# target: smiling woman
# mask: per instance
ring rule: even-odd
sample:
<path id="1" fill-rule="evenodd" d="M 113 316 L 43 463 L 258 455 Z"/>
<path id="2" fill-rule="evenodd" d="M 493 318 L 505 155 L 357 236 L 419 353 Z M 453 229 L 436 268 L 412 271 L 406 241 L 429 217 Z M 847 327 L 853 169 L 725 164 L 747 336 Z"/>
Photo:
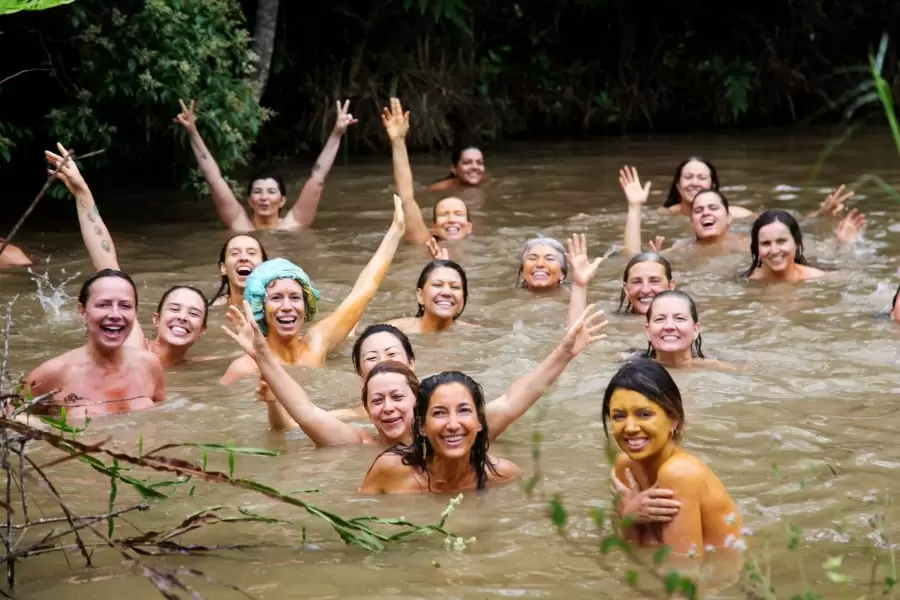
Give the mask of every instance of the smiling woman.
<path id="1" fill-rule="evenodd" d="M 568 273 L 568 264 L 566 254 L 566 250 L 561 243 L 550 237 L 537 237 L 526 242 L 521 255 L 519 272 L 517 278 L 517 286 L 526 288 L 530 291 L 545 291 L 558 288 L 565 280 Z"/>
<path id="2" fill-rule="evenodd" d="M 242 305 L 244 290 L 247 279 L 254 268 L 268 259 L 267 253 L 261 243 L 253 236 L 246 234 L 237 234 L 228 238 L 222 247 L 219 257 L 219 265 L 221 276 L 221 285 L 209 302 L 210 306 L 220 303 L 225 305 L 238 307 Z"/>
<path id="3" fill-rule="evenodd" d="M 451 260 L 440 259 L 429 262 L 419 276 L 416 287 L 418 310 L 414 317 L 394 319 L 388 323 L 406 334 L 417 333 L 433 333 L 447 330 L 455 324 L 466 307 L 468 296 L 468 283 L 465 271 L 460 265 Z"/>

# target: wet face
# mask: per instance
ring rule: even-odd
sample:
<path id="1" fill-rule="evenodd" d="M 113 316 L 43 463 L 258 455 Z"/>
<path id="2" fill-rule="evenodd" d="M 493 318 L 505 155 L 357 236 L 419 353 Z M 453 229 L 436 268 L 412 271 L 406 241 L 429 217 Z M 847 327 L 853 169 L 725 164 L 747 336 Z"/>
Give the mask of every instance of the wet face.
<path id="1" fill-rule="evenodd" d="M 446 267 L 440 267 L 433 270 L 426 281 L 424 288 L 417 290 L 417 300 L 424 308 L 424 312 L 442 319 L 452 319 L 464 309 L 462 280 L 460 275 L 456 270 Z"/>
<path id="2" fill-rule="evenodd" d="M 227 277 L 232 286 L 242 291 L 245 287 L 247 278 L 255 267 L 263 262 L 262 249 L 258 241 L 250 236 L 237 236 L 228 242 L 225 253 L 225 262 L 220 265 L 221 274 Z"/>
<path id="3" fill-rule="evenodd" d="M 788 227 L 783 223 L 777 221 L 760 228 L 758 236 L 758 250 L 760 259 L 764 267 L 770 271 L 776 273 L 785 272 L 793 266 L 797 247 Z"/>
<path id="4" fill-rule="evenodd" d="M 278 183 L 275 179 L 269 178 L 255 180 L 252 184 L 248 201 L 257 216 L 264 217 L 277 217 L 285 203 L 286 199 L 281 193 Z"/>
<path id="5" fill-rule="evenodd" d="M 634 308 L 634 312 L 642 315 L 646 314 L 654 297 L 662 291 L 674 289 L 674 283 L 667 278 L 665 268 L 657 262 L 646 261 L 633 265 L 629 271 L 627 278 L 623 285 L 628 299 Z"/>
<path id="6" fill-rule="evenodd" d="M 413 421 L 413 411 L 416 399 L 404 375 L 399 373 L 380 373 L 369 380 L 367 388 L 367 403 L 366 408 L 370 419 L 381 436 L 390 443 L 409 443 L 412 437 L 411 428 Z"/>
<path id="7" fill-rule="evenodd" d="M 676 187 L 681 196 L 682 202 L 690 203 L 696 194 L 702 190 L 711 189 L 712 185 L 711 173 L 709 168 L 702 162 L 691 160 L 683 168 Z"/>
<path id="8" fill-rule="evenodd" d="M 681 352 L 690 348 L 700 330 L 700 325 L 693 320 L 690 309 L 690 304 L 685 298 L 667 296 L 659 299 L 653 303 L 649 321 L 645 324 L 645 329 L 648 340 L 657 352 L 666 352 L 670 353 Z"/>
<path id="9" fill-rule="evenodd" d="M 452 172 L 463 185 L 470 186 L 477 186 L 484 180 L 485 174 L 484 156 L 482 152 L 475 148 L 469 148 L 462 152 L 458 163 L 451 168 Z"/>
<path id="10" fill-rule="evenodd" d="M 359 365 L 361 378 L 365 379 L 374 366 L 387 360 L 393 360 L 414 368 L 414 360 L 410 360 L 406 353 L 400 340 L 390 332 L 382 331 L 369 336 L 361 343 Z"/>
<path id="11" fill-rule="evenodd" d="M 435 207 L 435 219 L 431 232 L 440 239 L 451 241 L 463 239 L 472 233 L 472 224 L 469 219 L 467 208 L 463 200 L 455 197 L 450 197 L 439 200 Z"/>
<path id="12" fill-rule="evenodd" d="M 265 317 L 268 328 L 268 335 L 275 335 L 286 339 L 298 336 L 301 330 L 304 319 L 306 307 L 302 287 L 298 282 L 292 279 L 276 279 L 269 284 L 266 290 Z"/>
<path id="13" fill-rule="evenodd" d="M 714 238 L 724 235 L 731 225 L 732 219 L 718 194 L 710 192 L 711 193 L 702 193 L 693 200 L 692 206 L 691 223 L 696 236 L 700 240 Z"/>
<path id="14" fill-rule="evenodd" d="M 533 247 L 525 253 L 523 263 L 523 277 L 528 287 L 534 289 L 543 289 L 558 286 L 562 280 L 562 264 L 560 254 L 551 246 L 541 244 Z"/>
<path id="15" fill-rule="evenodd" d="M 637 461 L 653 457 L 666 448 L 674 438 L 673 432 L 678 424 L 666 414 L 662 407 L 638 392 L 624 389 L 617 389 L 610 398 L 609 409 L 609 417 L 614 438 L 621 449 L 631 459 Z"/>
<path id="16" fill-rule="evenodd" d="M 173 346 L 192 346 L 206 330 L 203 323 L 207 308 L 202 298 L 195 292 L 189 289 L 179 288 L 168 294 L 164 302 L 160 313 L 155 313 L 153 318 L 159 339 Z"/>
<path id="17" fill-rule="evenodd" d="M 117 277 L 103 277 L 93 282 L 90 288 L 86 307 L 79 304 L 78 309 L 86 326 L 89 338 L 100 348 L 111 350 L 122 346 L 132 330 L 136 314 L 136 300 L 133 288 L 129 282 Z"/>
<path id="18" fill-rule="evenodd" d="M 468 457 L 477 435 L 482 429 L 477 413 L 474 401 L 468 389 L 462 383 L 450 383 L 438 387 L 431 396 L 425 421 L 423 434 L 427 437 L 435 453 L 445 458 L 462 459 Z"/>

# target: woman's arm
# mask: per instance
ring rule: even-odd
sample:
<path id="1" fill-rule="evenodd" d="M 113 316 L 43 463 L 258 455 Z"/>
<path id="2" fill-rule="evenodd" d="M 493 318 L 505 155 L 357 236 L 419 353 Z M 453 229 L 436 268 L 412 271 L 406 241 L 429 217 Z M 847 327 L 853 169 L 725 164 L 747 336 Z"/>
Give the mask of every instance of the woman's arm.
<path id="1" fill-rule="evenodd" d="M 624 235 L 624 250 L 627 255 L 633 255 L 641 252 L 641 227 L 642 209 L 648 198 L 651 185 L 649 181 L 642 188 L 636 168 L 625 166 L 620 170 L 619 179 L 620 185 L 626 197 L 628 205 Z"/>
<path id="2" fill-rule="evenodd" d="M 571 328 L 578 320 L 587 306 L 587 286 L 596 274 L 597 269 L 604 259 L 600 256 L 592 261 L 588 258 L 586 238 L 585 234 L 575 234 L 567 239 L 567 250 L 566 257 L 568 264 L 569 273 L 572 277 L 572 282 L 566 327 Z"/>
<path id="3" fill-rule="evenodd" d="M 396 192 L 403 202 L 403 209 L 408 221 L 406 229 L 405 238 L 409 243 L 418 244 L 425 244 L 432 236 L 422 216 L 421 210 L 414 197 L 413 178 L 405 140 L 409 127 L 409 112 L 403 112 L 399 99 L 391 97 L 390 108 L 383 109 L 382 122 L 392 145 L 392 160 Z"/>
<path id="4" fill-rule="evenodd" d="M 564 339 L 537 367 L 513 383 L 503 396 L 487 404 L 485 408 L 490 440 L 495 439 L 507 429 L 509 425 L 522 416 L 546 391 L 553 384 L 573 358 L 590 345 L 605 338 L 605 334 L 598 333 L 609 324 L 603 318 L 603 311 L 594 311 L 594 305 L 586 308 L 576 323 L 568 330 Z"/>
<path id="5" fill-rule="evenodd" d="M 258 367 L 254 360 L 247 356 L 242 356 L 233 360 L 227 369 L 225 373 L 220 379 L 220 385 L 231 385 L 258 372 Z"/>
<path id="6" fill-rule="evenodd" d="M 282 227 L 289 229 L 309 227 L 314 221 L 324 188 L 325 182 L 334 162 L 341 143 L 342 138 L 349 126 L 358 122 L 348 111 L 349 99 L 343 105 L 337 100 L 337 115 L 333 130 L 312 168 L 311 176 L 305 183 L 295 203 L 283 220 Z"/>
<path id="7" fill-rule="evenodd" d="M 219 167 L 200 135 L 196 125 L 195 103 L 193 99 L 188 107 L 179 99 L 182 111 L 173 120 L 184 128 L 189 137 L 191 147 L 204 178 L 209 186 L 214 203 L 220 220 L 230 229 L 234 231 L 252 231 L 256 228 L 235 196 L 228 183 L 222 175 Z"/>
<path id="8" fill-rule="evenodd" d="M 348 334 L 359 321 L 371 300 L 374 296 L 390 265 L 403 234 L 405 225 L 403 208 L 400 198 L 394 195 L 395 206 L 394 219 L 382 242 L 370 261 L 360 274 L 347 298 L 327 317 L 313 326 L 307 335 L 311 347 L 323 360 L 328 352 L 345 340 Z"/>
<path id="9" fill-rule="evenodd" d="M 154 354 L 150 353 L 151 355 L 148 357 L 150 361 L 151 376 L 154 383 L 154 391 L 152 397 L 153 402 L 161 402 L 165 401 L 167 397 L 165 389 L 165 379 L 164 370 L 158 357 Z"/>

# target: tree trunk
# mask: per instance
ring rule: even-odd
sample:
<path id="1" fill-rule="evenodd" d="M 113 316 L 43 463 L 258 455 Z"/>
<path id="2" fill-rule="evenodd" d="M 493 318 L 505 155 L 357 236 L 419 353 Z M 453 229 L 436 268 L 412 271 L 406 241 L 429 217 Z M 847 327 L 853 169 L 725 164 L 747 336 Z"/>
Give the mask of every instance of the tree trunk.
<path id="1" fill-rule="evenodd" d="M 257 12 L 252 44 L 252 50 L 257 56 L 256 68 L 254 85 L 256 90 L 255 97 L 257 103 L 261 99 L 267 84 L 274 47 L 276 32 L 279 0 L 258 0 Z"/>

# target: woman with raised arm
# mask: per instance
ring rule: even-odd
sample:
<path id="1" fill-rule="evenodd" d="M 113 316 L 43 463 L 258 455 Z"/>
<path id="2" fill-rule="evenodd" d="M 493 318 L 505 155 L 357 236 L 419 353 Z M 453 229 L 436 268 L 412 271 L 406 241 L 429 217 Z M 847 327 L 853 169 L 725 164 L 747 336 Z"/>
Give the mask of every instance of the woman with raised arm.
<path id="1" fill-rule="evenodd" d="M 621 451 L 616 461 L 614 475 L 620 482 L 635 481 L 633 494 L 656 487 L 670 491 L 679 505 L 668 522 L 634 523 L 624 528 L 626 539 L 643 546 L 668 545 L 676 556 L 701 558 L 707 553 L 728 548 L 739 549 L 743 548 L 741 515 L 737 506 L 718 477 L 703 461 L 683 449 L 685 417 L 680 391 L 669 373 L 657 361 L 640 359 L 624 364 L 611 380 L 603 397 L 603 427 L 608 438 L 610 424 L 613 438 Z M 619 502 L 620 508 L 631 503 Z"/>
<path id="2" fill-rule="evenodd" d="M 260 329 L 248 304 L 243 313 L 234 307 L 229 309 L 236 332 L 223 326 L 223 330 L 242 347 L 248 358 L 257 364 L 262 378 L 271 392 L 271 399 L 267 401 L 270 427 L 277 432 L 299 426 L 318 446 L 357 443 L 389 445 L 411 442 L 412 407 L 418 382 L 413 373 L 414 359 L 409 341 L 398 331 L 383 325 L 369 326 L 354 346 L 354 361 L 364 382 L 362 390 L 362 406 L 376 430 L 375 435 L 343 422 L 332 412 L 317 407 L 302 388 L 285 370 Z M 601 311 L 595 311 L 593 305 L 586 308 L 562 340 L 537 367 L 513 383 L 504 395 L 487 404 L 486 412 L 492 440 L 503 433 L 512 423 L 525 414 L 558 378 L 572 360 L 590 345 L 607 337 L 600 332 L 608 325 Z M 385 352 L 378 350 L 386 344 Z"/>
<path id="3" fill-rule="evenodd" d="M 461 145 L 454 148 L 451 155 L 451 161 L 450 172 L 446 177 L 427 186 L 426 191 L 446 191 L 458 188 L 471 188 L 481 186 L 486 181 L 486 172 L 483 151 L 475 145 Z"/>
<path id="4" fill-rule="evenodd" d="M 136 322 L 137 296 L 135 284 L 129 276 L 117 270 L 103 269 L 86 280 L 79 293 L 77 309 L 85 325 L 88 339 L 84 345 L 43 363 L 26 376 L 25 380 L 35 401 L 29 411 L 34 412 L 51 412 L 65 406 L 68 418 L 82 418 L 110 413 L 144 409 L 166 399 L 163 369 L 159 359 L 153 352 L 126 343 Z"/>
<path id="5" fill-rule="evenodd" d="M 413 177 L 406 145 L 406 136 L 409 130 L 409 112 L 404 112 L 398 98 L 390 98 L 390 108 L 384 108 L 382 115 L 382 122 L 392 146 L 392 156 L 396 193 L 402 199 L 408 222 L 405 237 L 406 241 L 413 244 L 425 244 L 433 238 L 449 241 L 462 240 L 472 233 L 472 225 L 466 203 L 457 197 L 445 197 L 435 203 L 433 211 L 433 224 L 430 228 L 426 225 L 420 208 L 415 199 Z"/>
<path id="6" fill-rule="evenodd" d="M 360 274 L 349 295 L 329 316 L 302 333 L 304 321 L 312 321 L 317 312 L 318 292 L 305 272 L 297 266 L 284 259 L 269 260 L 256 267 L 248 278 L 244 296 L 251 306 L 255 320 L 267 338 L 269 346 L 285 365 L 322 366 L 328 353 L 344 340 L 359 320 L 376 292 L 390 265 L 403 234 L 405 224 L 402 202 L 394 195 L 395 209 L 393 222 L 372 258 Z M 258 371 L 257 365 L 251 357 L 243 356 L 234 360 L 219 383 L 229 385 Z"/>
<path id="7" fill-rule="evenodd" d="M 336 157 L 342 138 L 348 127 L 357 122 L 348 111 L 349 99 L 343 104 L 336 102 L 336 121 L 331 135 L 326 142 L 312 169 L 311 175 L 304 185 L 294 205 L 284 217 L 280 217 L 280 212 L 286 201 L 286 187 L 281 177 L 275 173 L 265 172 L 257 173 L 251 180 L 248 187 L 248 200 L 252 213 L 251 218 L 235 196 L 198 131 L 196 122 L 195 101 L 191 100 L 189 107 L 179 100 L 182 111 L 172 120 L 182 126 L 188 134 L 191 146 L 199 167 L 208 185 L 220 219 L 230 229 L 237 232 L 260 230 L 296 230 L 310 226 L 316 215 L 326 179 Z"/>
<path id="8" fill-rule="evenodd" d="M 158 356 L 163 366 L 167 367 L 188 362 L 187 352 L 207 330 L 208 302 L 204 293 L 191 285 L 175 285 L 164 292 L 153 315 L 156 337 L 151 341 L 147 340 L 136 316 L 125 344 L 129 346 L 148 349 Z M 79 223 L 84 243 L 96 271 L 110 270 L 118 272 L 120 268 L 113 240 L 99 212 L 92 194 L 75 162 L 70 160 L 56 172 L 56 177 L 63 182 L 75 198 Z M 61 144 L 56 144 L 60 154 L 45 151 L 45 155 L 53 173 L 69 153 Z"/>

